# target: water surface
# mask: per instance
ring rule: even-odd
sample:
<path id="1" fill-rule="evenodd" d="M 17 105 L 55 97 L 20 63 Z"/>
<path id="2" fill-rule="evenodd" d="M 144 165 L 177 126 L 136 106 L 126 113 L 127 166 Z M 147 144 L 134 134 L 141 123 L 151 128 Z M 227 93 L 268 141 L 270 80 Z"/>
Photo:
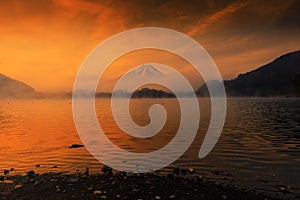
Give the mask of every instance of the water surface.
<path id="1" fill-rule="evenodd" d="M 161 173 L 168 173 L 175 167 L 181 167 L 185 168 L 192 167 L 196 169 L 196 175 L 200 175 L 209 179 L 228 183 L 273 194 L 280 194 L 278 187 L 285 186 L 291 186 L 290 192 L 300 194 L 300 103 L 299 99 L 228 99 L 228 110 L 226 122 L 221 136 L 217 144 L 211 153 L 203 159 L 198 159 L 198 153 L 210 119 L 209 99 L 199 99 L 201 114 L 200 126 L 197 137 L 187 152 L 176 162 L 161 170 Z M 32 169 L 38 172 L 57 171 L 73 172 L 77 170 L 84 171 L 87 166 L 94 173 L 99 173 L 102 164 L 92 157 L 85 148 L 71 149 L 67 148 L 72 144 L 81 142 L 78 136 L 73 121 L 71 100 L 0 100 L 0 174 L 5 169 L 15 168 L 15 173 L 23 173 Z M 109 99 L 97 99 L 96 108 L 99 122 L 112 142 L 122 148 L 132 152 L 150 152 L 162 147 L 172 140 L 178 128 L 180 120 L 180 111 L 177 99 L 133 99 L 130 104 L 130 111 L 133 119 L 140 125 L 145 125 L 149 123 L 147 111 L 152 104 L 158 103 L 166 107 L 168 118 L 164 128 L 160 133 L 149 139 L 137 139 L 122 132 L 115 124 L 111 112 Z M 122 165 L 119 160 L 114 161 Z M 188 128 L 185 134 L 189 134 Z M 36 165 L 41 165 L 37 169 Z"/>

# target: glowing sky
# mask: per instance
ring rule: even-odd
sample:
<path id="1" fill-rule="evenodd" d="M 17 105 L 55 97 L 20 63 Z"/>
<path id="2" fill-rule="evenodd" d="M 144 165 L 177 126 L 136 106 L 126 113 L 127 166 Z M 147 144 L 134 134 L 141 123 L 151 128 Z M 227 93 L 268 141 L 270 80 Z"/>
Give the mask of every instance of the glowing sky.
<path id="1" fill-rule="evenodd" d="M 300 1 L 294 0 L 280 0 L 268 1 L 246 0 L 241 1 L 225 0 L 216 1 L 212 0 L 185 1 L 173 0 L 140 0 L 124 1 L 110 0 L 106 1 L 64 0 L 26 0 L 22 1 L 12 0 L 8 1 L 0 0 L 0 73 L 4 74 L 27 83 L 40 91 L 70 91 L 77 71 L 86 56 L 99 43 L 113 34 L 136 27 L 155 26 L 170 28 L 187 34 L 203 45 L 215 61 L 225 79 L 232 78 L 239 74 L 253 69 L 268 62 L 285 53 L 300 49 Z M 117 68 L 109 76 L 119 76 Z M 139 56 L 137 60 L 143 63 L 143 56 Z M 123 63 L 130 63 L 125 59 Z"/>

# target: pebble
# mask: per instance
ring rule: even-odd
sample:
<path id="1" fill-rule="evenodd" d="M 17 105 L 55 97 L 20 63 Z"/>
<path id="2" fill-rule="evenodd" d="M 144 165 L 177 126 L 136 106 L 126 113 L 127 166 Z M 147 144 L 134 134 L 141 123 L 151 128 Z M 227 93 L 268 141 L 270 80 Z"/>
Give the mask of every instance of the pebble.
<path id="1" fill-rule="evenodd" d="M 84 174 L 85 175 L 89 175 L 89 168 L 86 168 L 86 170 Z"/>
<path id="2" fill-rule="evenodd" d="M 75 183 L 79 181 L 79 178 L 75 177 L 68 177 L 70 178 L 66 178 L 64 181 L 64 182 L 69 183 Z"/>
<path id="3" fill-rule="evenodd" d="M 196 171 L 192 168 L 188 168 L 188 172 L 191 174 L 192 174 Z"/>
<path id="4" fill-rule="evenodd" d="M 57 182 L 59 180 L 57 179 L 54 178 L 50 179 L 50 182 Z"/>
<path id="5" fill-rule="evenodd" d="M 4 175 L 6 175 L 11 171 L 8 170 L 4 170 Z"/>
<path id="6" fill-rule="evenodd" d="M 226 195 L 222 195 L 222 197 L 224 200 L 228 198 L 227 197 Z"/>
<path id="7" fill-rule="evenodd" d="M 98 190 L 95 190 L 94 193 L 94 195 L 98 195 L 102 194 L 102 191 Z"/>
<path id="8" fill-rule="evenodd" d="M 58 168 L 58 166 L 56 165 L 54 165 L 53 168 Z"/>
<path id="9" fill-rule="evenodd" d="M 105 164 L 101 170 L 104 174 L 105 173 L 112 171 L 112 168 L 106 165 Z"/>
<path id="10" fill-rule="evenodd" d="M 167 174 L 167 178 L 170 179 L 174 178 L 173 174 Z"/>
<path id="11" fill-rule="evenodd" d="M 15 169 L 14 168 L 10 168 L 10 171 L 14 171 Z"/>
<path id="12" fill-rule="evenodd" d="M 268 180 L 264 179 L 263 180 L 264 183 L 268 183 Z"/>
<path id="13" fill-rule="evenodd" d="M 162 198 L 159 196 L 155 196 L 155 198 L 156 200 L 160 200 Z"/>
<path id="14" fill-rule="evenodd" d="M 216 170 L 217 171 L 212 171 L 211 173 L 216 175 L 220 175 L 222 173 L 220 171 Z"/>
<path id="15" fill-rule="evenodd" d="M 106 197 L 108 196 L 102 196 L 99 198 L 104 199 L 108 198 Z"/>
<path id="16" fill-rule="evenodd" d="M 280 187 L 279 190 L 283 193 L 289 193 L 289 192 L 286 187 Z"/>
<path id="17" fill-rule="evenodd" d="M 0 176 L 0 181 L 4 181 L 4 176 Z"/>
<path id="18" fill-rule="evenodd" d="M 41 166 L 38 164 L 37 163 L 36 168 L 39 168 Z"/>
<path id="19" fill-rule="evenodd" d="M 169 197 L 170 199 L 174 199 L 175 197 L 175 195 L 170 195 Z"/>
<path id="20" fill-rule="evenodd" d="M 182 175 L 186 175 L 187 174 L 187 170 L 183 169 L 180 170 Z"/>
<path id="21" fill-rule="evenodd" d="M 4 180 L 4 183 L 11 184 L 13 184 L 13 181 L 11 180 Z"/>
<path id="22" fill-rule="evenodd" d="M 14 188 L 15 189 L 21 188 L 23 186 L 19 184 L 17 185 L 15 185 Z"/>
<path id="23" fill-rule="evenodd" d="M 33 170 L 29 170 L 31 171 L 26 172 L 27 176 L 31 177 L 35 175 L 35 172 Z"/>
<path id="24" fill-rule="evenodd" d="M 69 148 L 80 148 L 85 146 L 81 144 L 71 144 L 73 145 L 69 146 Z"/>
<path id="25" fill-rule="evenodd" d="M 180 171 L 180 169 L 178 168 L 174 168 L 173 170 L 173 174 L 179 175 Z"/>

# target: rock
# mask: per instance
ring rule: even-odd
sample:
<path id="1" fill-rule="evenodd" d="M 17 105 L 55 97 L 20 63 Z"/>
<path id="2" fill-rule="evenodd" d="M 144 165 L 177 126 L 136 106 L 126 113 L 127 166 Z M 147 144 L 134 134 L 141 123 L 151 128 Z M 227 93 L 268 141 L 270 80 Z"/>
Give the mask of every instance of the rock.
<path id="1" fill-rule="evenodd" d="M 79 178 L 77 177 L 68 177 L 70 178 L 65 178 L 64 182 L 69 183 L 75 183 L 79 181 Z"/>
<path id="2" fill-rule="evenodd" d="M 31 178 L 29 181 L 29 183 L 35 183 L 36 181 L 36 180 Z"/>
<path id="3" fill-rule="evenodd" d="M 56 165 L 54 165 L 53 168 L 58 168 L 58 166 Z"/>
<path id="4" fill-rule="evenodd" d="M 211 173 L 216 175 L 220 175 L 222 173 L 220 171 L 216 170 L 217 171 L 212 171 Z"/>
<path id="5" fill-rule="evenodd" d="M 69 146 L 69 148 L 80 148 L 85 146 L 81 144 L 71 144 L 73 145 Z"/>
<path id="6" fill-rule="evenodd" d="M 198 182 L 203 182 L 203 180 L 202 176 L 198 176 L 193 178 L 194 182 L 200 183 Z"/>
<path id="7" fill-rule="evenodd" d="M 107 196 L 104 196 L 104 195 L 99 198 L 103 199 L 107 199 Z"/>
<path id="8" fill-rule="evenodd" d="M 232 176 L 230 177 L 234 176 L 230 173 L 227 173 L 226 176 Z"/>
<path id="9" fill-rule="evenodd" d="M 13 181 L 11 180 L 4 180 L 4 183 L 9 184 L 13 184 Z"/>
<path id="10" fill-rule="evenodd" d="M 159 196 L 155 196 L 155 198 L 156 200 L 160 200 L 162 198 Z"/>
<path id="11" fill-rule="evenodd" d="M 227 196 L 226 195 L 222 195 L 222 199 L 226 200 L 227 198 Z"/>
<path id="12" fill-rule="evenodd" d="M 11 171 L 8 170 L 4 170 L 4 175 L 6 175 Z"/>
<path id="13" fill-rule="evenodd" d="M 290 191 L 288 191 L 286 187 L 280 187 L 279 189 L 282 193 L 287 194 L 285 193 L 290 193 Z"/>
<path id="14" fill-rule="evenodd" d="M 196 171 L 192 168 L 188 168 L 188 172 L 191 174 L 192 174 Z"/>
<path id="15" fill-rule="evenodd" d="M 264 183 L 268 183 L 268 180 L 264 179 L 263 180 Z"/>
<path id="16" fill-rule="evenodd" d="M 170 195 L 169 197 L 170 199 L 174 199 L 175 197 L 175 195 Z"/>
<path id="17" fill-rule="evenodd" d="M 106 165 L 105 164 L 101 170 L 104 174 L 107 174 L 112 175 L 112 168 Z"/>
<path id="18" fill-rule="evenodd" d="M 4 176 L 0 176 L 0 181 L 4 181 Z"/>
<path id="19" fill-rule="evenodd" d="M 186 175 L 187 174 L 187 170 L 183 169 L 180 170 L 180 171 L 182 175 Z"/>
<path id="20" fill-rule="evenodd" d="M 98 195 L 102 194 L 102 191 L 98 190 L 95 190 L 94 193 L 94 195 Z"/>
<path id="21" fill-rule="evenodd" d="M 17 189 L 22 187 L 22 185 L 18 184 L 14 186 L 14 189 Z"/>
<path id="22" fill-rule="evenodd" d="M 31 177 L 35 175 L 35 172 L 32 170 L 31 170 L 27 172 L 26 173 L 28 177 Z"/>
<path id="23" fill-rule="evenodd" d="M 38 164 L 37 163 L 36 168 L 39 168 L 40 166 L 40 164 Z"/>
<path id="24" fill-rule="evenodd" d="M 14 171 L 15 169 L 14 168 L 10 168 L 10 171 Z"/>
<path id="25" fill-rule="evenodd" d="M 54 178 L 52 178 L 51 177 L 50 182 L 58 182 L 58 179 Z"/>
<path id="26" fill-rule="evenodd" d="M 167 178 L 169 179 L 173 179 L 175 177 L 171 174 L 167 174 Z"/>
<path id="27" fill-rule="evenodd" d="M 86 170 L 84 174 L 85 175 L 89 175 L 89 168 L 86 168 Z"/>
<path id="28" fill-rule="evenodd" d="M 176 175 L 179 175 L 180 171 L 180 168 L 174 168 L 172 173 Z"/>

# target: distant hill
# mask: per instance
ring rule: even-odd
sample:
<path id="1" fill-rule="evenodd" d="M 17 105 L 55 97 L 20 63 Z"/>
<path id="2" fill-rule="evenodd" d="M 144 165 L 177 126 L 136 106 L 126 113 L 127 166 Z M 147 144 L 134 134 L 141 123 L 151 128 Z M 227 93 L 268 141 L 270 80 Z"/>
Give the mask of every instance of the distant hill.
<path id="1" fill-rule="evenodd" d="M 13 79 L 6 76 L 2 74 L 0 74 L 0 98 L 29 98 L 34 96 L 35 94 L 35 89 L 30 86 L 24 83 Z"/>
<path id="2" fill-rule="evenodd" d="M 142 88 L 142 89 L 136 91 L 132 94 L 132 98 L 173 98 L 176 96 L 172 93 L 171 93 L 160 90 L 146 88 Z"/>
<path id="3" fill-rule="evenodd" d="M 240 75 L 236 78 L 231 80 L 224 81 L 224 83 L 227 95 L 230 96 L 250 97 L 254 96 L 263 97 L 286 96 L 284 97 L 293 96 L 300 96 L 300 51 L 296 51 L 281 56 L 270 63 L 258 68 L 257 69 Z M 199 96 L 207 96 L 208 94 L 206 85 L 202 85 L 195 93 Z M 218 87 L 218 83 L 216 80 L 215 83 L 216 87 Z"/>
<path id="4" fill-rule="evenodd" d="M 153 89 L 149 88 L 141 88 L 143 89 L 136 90 L 133 92 L 131 96 L 129 95 L 132 93 L 125 91 L 121 90 L 117 91 L 114 92 L 114 96 L 120 98 L 130 98 L 128 97 L 135 98 L 174 98 L 175 96 L 176 95 L 171 92 L 167 92 L 162 90 Z M 110 97 L 113 95 L 110 93 L 98 93 L 97 92 L 96 97 Z"/>

